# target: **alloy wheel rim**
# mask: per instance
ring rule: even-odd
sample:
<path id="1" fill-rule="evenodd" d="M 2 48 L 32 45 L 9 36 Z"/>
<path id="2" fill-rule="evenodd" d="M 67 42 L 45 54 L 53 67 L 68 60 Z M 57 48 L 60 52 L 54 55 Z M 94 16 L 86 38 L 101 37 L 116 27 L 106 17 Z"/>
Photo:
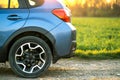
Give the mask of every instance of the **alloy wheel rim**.
<path id="1" fill-rule="evenodd" d="M 17 65 L 20 69 L 21 70 L 26 73 L 32 73 L 40 71 L 44 66 L 46 61 L 46 56 L 45 51 L 42 46 L 39 45 L 39 44 L 32 42 L 27 42 L 29 43 L 25 43 L 20 46 L 17 50 L 15 56 L 15 61 Z"/>

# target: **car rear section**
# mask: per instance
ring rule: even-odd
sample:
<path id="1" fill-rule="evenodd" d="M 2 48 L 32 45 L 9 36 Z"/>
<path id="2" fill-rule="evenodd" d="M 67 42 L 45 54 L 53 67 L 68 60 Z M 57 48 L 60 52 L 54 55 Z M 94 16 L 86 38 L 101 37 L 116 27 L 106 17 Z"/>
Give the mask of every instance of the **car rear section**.
<path id="1" fill-rule="evenodd" d="M 67 7 L 57 0 L 41 0 L 41 3 L 44 3 L 40 5 L 42 6 L 34 7 L 33 5 L 29 7 L 30 13 L 29 18 L 25 26 L 25 27 L 30 26 L 40 26 L 41 28 L 46 30 L 46 31 L 45 35 L 47 36 L 48 35 L 52 35 L 54 39 L 52 40 L 54 40 L 52 44 L 54 46 L 49 46 L 52 48 L 53 54 L 55 58 L 55 60 L 60 58 L 63 57 L 70 57 L 75 49 L 76 49 L 76 31 L 75 27 L 71 24 L 71 12 Z M 34 24 L 35 22 L 36 24 L 36 25 Z M 28 5 L 30 5 L 29 3 Z M 37 22 L 36 20 L 37 18 Z M 57 61 L 53 61 L 55 62 Z"/>
<path id="2" fill-rule="evenodd" d="M 10 28 L 7 29 L 3 27 L 5 34 L 10 30 L 9 35 L 7 35 L 2 44 L 3 50 L 2 50 L 4 54 L 5 58 L 6 59 L 2 61 L 6 61 L 8 60 L 13 71 L 18 75 L 22 77 L 26 77 L 31 78 L 38 77 L 42 74 L 47 70 L 51 63 L 51 62 L 55 63 L 58 59 L 65 57 L 71 57 L 73 54 L 76 48 L 76 31 L 75 27 L 71 24 L 71 13 L 69 9 L 59 1 L 57 0 L 17 0 L 19 4 L 19 6 L 15 9 L 10 9 L 14 14 L 7 17 L 11 19 L 10 20 L 6 20 L 11 22 L 9 25 Z M 21 13 L 24 13 L 24 10 L 27 10 L 27 14 L 26 18 L 21 18 L 22 14 Z M 16 15 L 18 13 L 14 13 L 15 12 L 14 10 L 18 11 L 20 14 Z M 22 23 L 24 20 L 24 24 L 21 25 L 21 21 Z M 2 23 L 6 24 L 3 22 L 2 22 Z M 24 4 L 26 5 L 21 5 Z M 12 0 L 8 0 L 10 1 Z"/>

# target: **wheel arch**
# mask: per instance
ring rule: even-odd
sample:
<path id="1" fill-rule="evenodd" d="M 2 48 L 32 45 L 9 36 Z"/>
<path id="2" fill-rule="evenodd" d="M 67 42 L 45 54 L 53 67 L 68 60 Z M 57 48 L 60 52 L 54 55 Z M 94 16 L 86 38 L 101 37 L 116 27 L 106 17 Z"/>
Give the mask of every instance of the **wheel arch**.
<path id="1" fill-rule="evenodd" d="M 6 54 L 7 58 L 6 58 L 8 61 L 8 57 L 10 48 L 14 43 L 14 42 L 22 37 L 27 36 L 34 36 L 44 39 L 42 40 L 46 40 L 45 41 L 48 45 L 50 48 L 51 49 L 53 58 L 56 56 L 56 53 L 54 45 L 55 45 L 55 40 L 53 36 L 51 35 L 53 34 L 51 34 L 47 31 L 39 27 L 25 27 L 27 28 L 22 28 L 15 32 L 15 34 L 14 32 L 10 38 L 9 36 L 9 38 L 5 44 L 5 48 L 7 49 L 6 52 L 7 50 Z"/>

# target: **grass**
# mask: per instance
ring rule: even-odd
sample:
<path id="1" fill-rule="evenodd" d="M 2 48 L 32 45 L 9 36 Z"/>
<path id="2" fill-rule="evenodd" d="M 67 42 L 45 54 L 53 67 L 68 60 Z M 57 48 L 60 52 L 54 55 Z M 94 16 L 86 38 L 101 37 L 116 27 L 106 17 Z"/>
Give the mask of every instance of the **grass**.
<path id="1" fill-rule="evenodd" d="M 83 57 L 91 57 L 95 56 L 100 58 L 103 57 L 107 58 L 108 56 L 110 57 L 117 58 L 115 57 L 119 58 L 118 57 L 120 58 L 120 56 L 117 55 L 120 55 L 120 18 L 85 18 L 73 17 L 72 20 L 73 25 L 76 26 L 77 32 L 77 46 L 76 55 L 81 57 L 85 56 Z"/>

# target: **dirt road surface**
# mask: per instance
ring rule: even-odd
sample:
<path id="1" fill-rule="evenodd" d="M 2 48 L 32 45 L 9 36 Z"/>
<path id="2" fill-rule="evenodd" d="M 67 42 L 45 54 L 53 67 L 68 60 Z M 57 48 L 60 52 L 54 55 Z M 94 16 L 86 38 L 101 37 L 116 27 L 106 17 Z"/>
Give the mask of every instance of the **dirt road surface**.
<path id="1" fill-rule="evenodd" d="M 16 76 L 13 72 L 8 66 L 9 65 L 1 64 L 0 65 L 0 80 L 120 80 L 120 59 L 110 60 L 88 60 L 72 58 L 70 59 L 63 59 L 59 60 L 56 64 L 52 64 L 52 65 L 49 69 L 48 71 L 47 71 L 42 75 L 38 78 L 32 78 L 34 79 L 27 78 L 23 78 Z"/>

